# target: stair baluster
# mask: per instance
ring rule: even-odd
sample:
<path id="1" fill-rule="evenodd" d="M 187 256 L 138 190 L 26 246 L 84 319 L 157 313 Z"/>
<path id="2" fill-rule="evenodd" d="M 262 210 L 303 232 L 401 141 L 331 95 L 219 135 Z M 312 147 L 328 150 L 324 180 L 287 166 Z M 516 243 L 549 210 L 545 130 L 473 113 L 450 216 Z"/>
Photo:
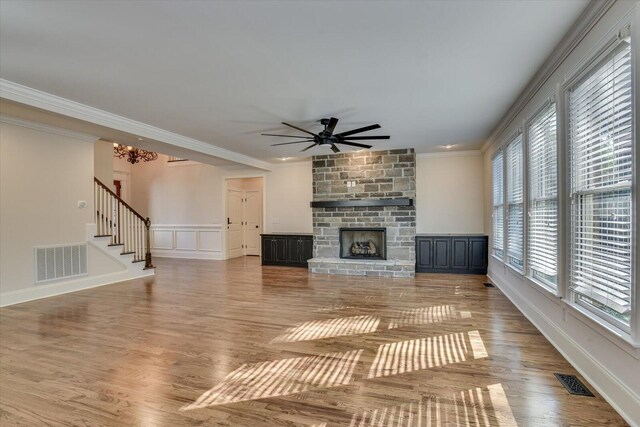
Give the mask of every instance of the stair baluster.
<path id="1" fill-rule="evenodd" d="M 94 199 L 96 210 L 96 222 L 98 236 L 110 236 L 111 240 L 110 244 L 122 246 L 122 253 L 132 253 L 134 257 L 134 262 L 145 262 L 145 268 L 154 268 L 150 248 L 150 218 L 144 218 L 129 205 L 120 198 L 110 189 L 94 177 Z"/>

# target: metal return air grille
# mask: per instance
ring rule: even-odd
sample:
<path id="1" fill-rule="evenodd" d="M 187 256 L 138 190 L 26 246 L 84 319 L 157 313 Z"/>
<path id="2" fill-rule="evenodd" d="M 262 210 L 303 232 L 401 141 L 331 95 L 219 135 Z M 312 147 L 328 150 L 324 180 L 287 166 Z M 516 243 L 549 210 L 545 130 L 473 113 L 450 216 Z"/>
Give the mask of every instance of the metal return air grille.
<path id="1" fill-rule="evenodd" d="M 65 278 L 87 275 L 87 246 L 85 242 L 80 244 L 50 247 L 39 247 L 35 248 L 36 283 Z"/>
<path id="2" fill-rule="evenodd" d="M 574 375 L 554 373 L 556 377 L 562 384 L 567 390 L 570 394 L 577 395 L 595 397 L 586 386 Z"/>
<path id="3" fill-rule="evenodd" d="M 489 288 L 493 288 L 494 286 L 493 284 L 489 282 L 484 282 L 486 283 L 483 283 L 485 287 Z"/>

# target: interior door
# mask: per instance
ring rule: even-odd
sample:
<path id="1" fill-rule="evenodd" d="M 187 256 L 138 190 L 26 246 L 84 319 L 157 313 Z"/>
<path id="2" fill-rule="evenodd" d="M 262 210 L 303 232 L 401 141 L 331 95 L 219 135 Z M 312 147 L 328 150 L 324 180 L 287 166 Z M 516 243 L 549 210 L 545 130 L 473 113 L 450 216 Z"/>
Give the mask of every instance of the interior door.
<path id="1" fill-rule="evenodd" d="M 260 256 L 260 235 L 262 232 L 262 192 L 259 190 L 244 190 L 244 222 L 245 254 Z"/>
<path id="2" fill-rule="evenodd" d="M 243 255 L 243 229 L 242 225 L 243 211 L 243 202 L 242 204 L 243 195 L 241 190 L 229 189 L 227 191 L 227 258 L 233 258 L 238 257 Z"/>

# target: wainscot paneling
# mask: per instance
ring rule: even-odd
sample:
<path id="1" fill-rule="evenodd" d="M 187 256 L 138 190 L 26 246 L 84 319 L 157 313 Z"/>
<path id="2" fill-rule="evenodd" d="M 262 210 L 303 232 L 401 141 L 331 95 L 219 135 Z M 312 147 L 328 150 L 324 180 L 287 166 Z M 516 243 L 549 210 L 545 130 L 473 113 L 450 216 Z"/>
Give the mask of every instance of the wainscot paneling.
<path id="1" fill-rule="evenodd" d="M 222 225 L 218 224 L 151 224 L 151 250 L 154 257 L 182 258 L 203 259 L 209 259 L 220 260 L 225 258 L 222 249 Z"/>

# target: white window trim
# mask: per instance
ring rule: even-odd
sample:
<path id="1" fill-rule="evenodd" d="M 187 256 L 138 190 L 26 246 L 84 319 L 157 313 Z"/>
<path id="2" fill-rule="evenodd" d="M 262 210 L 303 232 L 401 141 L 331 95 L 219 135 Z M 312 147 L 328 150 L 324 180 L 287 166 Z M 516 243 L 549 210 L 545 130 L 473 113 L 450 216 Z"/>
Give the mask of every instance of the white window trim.
<path id="1" fill-rule="evenodd" d="M 491 158 L 492 172 L 492 184 L 491 188 L 492 200 L 491 210 L 492 224 L 492 246 L 490 250 L 492 257 L 503 262 L 506 255 L 506 230 L 505 221 L 506 205 L 505 201 L 506 191 L 506 176 L 505 165 L 506 163 L 504 146 L 500 146 L 495 152 Z M 498 155 L 502 155 L 502 191 L 503 195 L 502 200 L 502 204 L 498 205 L 494 204 L 493 194 L 494 176 L 495 178 L 493 167 L 494 160 Z M 495 231 L 493 228 L 494 212 L 496 207 L 500 207 L 502 211 L 502 253 L 499 257 L 495 252 Z"/>
<path id="2" fill-rule="evenodd" d="M 560 157 L 562 140 L 560 122 L 561 112 L 558 98 L 559 87 L 555 87 L 542 104 L 529 115 L 524 121 L 523 128 L 525 172 L 525 205 L 526 205 L 524 222 L 525 224 L 525 253 L 524 274 L 530 281 L 556 297 L 562 298 L 561 285 L 562 274 L 560 258 L 562 256 L 560 236 L 562 234 L 560 220 L 562 215 L 561 206 L 561 189 L 560 185 L 561 181 L 560 169 L 561 161 Z M 556 269 L 557 273 L 555 288 L 549 284 L 532 276 L 529 272 L 529 267 L 528 263 L 529 255 L 529 217 L 528 213 L 530 209 L 529 184 L 529 174 L 530 176 L 529 164 L 530 144 L 528 131 L 535 118 L 541 113 L 548 108 L 551 104 L 555 104 L 556 120 L 556 195 L 555 199 L 557 204 L 557 237 Z"/>
<path id="3" fill-rule="evenodd" d="M 640 347 L 640 293 L 638 289 L 640 282 L 640 275 L 638 261 L 639 244 L 637 218 L 637 211 L 640 206 L 638 202 L 638 166 L 637 162 L 639 134 L 637 119 L 638 111 L 633 113 L 634 140 L 632 145 L 636 151 L 632 156 L 633 162 L 632 168 L 631 205 L 632 213 L 631 226 L 632 248 L 631 271 L 631 315 L 628 327 L 610 316 L 603 315 L 585 304 L 576 300 L 575 295 L 570 288 L 570 273 L 568 265 L 568 256 L 571 228 L 569 201 L 570 187 L 570 157 L 568 152 L 569 128 L 566 121 L 569 116 L 569 92 L 572 87 L 597 64 L 617 48 L 625 31 L 630 31 L 632 41 L 637 39 L 634 35 L 635 27 L 631 25 L 631 17 L 627 16 L 618 26 L 604 37 L 566 77 L 562 86 L 562 96 L 558 98 L 562 103 L 562 111 L 558 103 L 557 111 L 562 117 L 562 128 L 558 127 L 558 132 L 562 131 L 562 137 L 558 138 L 562 149 L 563 163 L 558 157 L 558 165 L 562 164 L 563 173 L 562 180 L 564 189 L 557 188 L 562 199 L 564 233 L 559 233 L 563 239 L 563 246 L 558 249 L 562 252 L 563 264 L 562 275 L 564 279 L 562 293 L 565 303 L 599 325 L 630 343 L 635 347 Z M 638 83 L 635 78 L 639 60 L 639 46 L 632 44 L 631 57 L 632 93 L 634 97 L 633 105 L 635 109 L 638 103 L 636 91 L 638 87 Z M 560 174 L 558 177 L 560 185 Z"/>
<path id="4" fill-rule="evenodd" d="M 528 196 L 526 189 L 526 184 L 525 179 L 526 173 L 525 169 L 526 165 L 525 152 L 525 138 L 523 128 L 519 127 L 506 138 L 501 147 L 504 153 L 503 158 L 503 176 L 504 204 L 503 214 L 504 260 L 504 264 L 509 267 L 520 276 L 524 276 L 526 269 L 527 255 L 525 235 L 526 223 L 526 208 L 527 204 L 526 200 Z M 523 175 L 522 180 L 523 190 L 522 188 L 523 198 L 523 234 L 522 238 L 523 250 L 523 265 L 522 270 L 510 263 L 508 256 L 508 241 L 509 237 L 508 224 L 508 216 L 509 204 L 508 200 L 507 157 L 506 155 L 509 145 L 515 141 L 519 135 L 522 139 L 522 162 L 523 160 L 522 171 Z"/>

